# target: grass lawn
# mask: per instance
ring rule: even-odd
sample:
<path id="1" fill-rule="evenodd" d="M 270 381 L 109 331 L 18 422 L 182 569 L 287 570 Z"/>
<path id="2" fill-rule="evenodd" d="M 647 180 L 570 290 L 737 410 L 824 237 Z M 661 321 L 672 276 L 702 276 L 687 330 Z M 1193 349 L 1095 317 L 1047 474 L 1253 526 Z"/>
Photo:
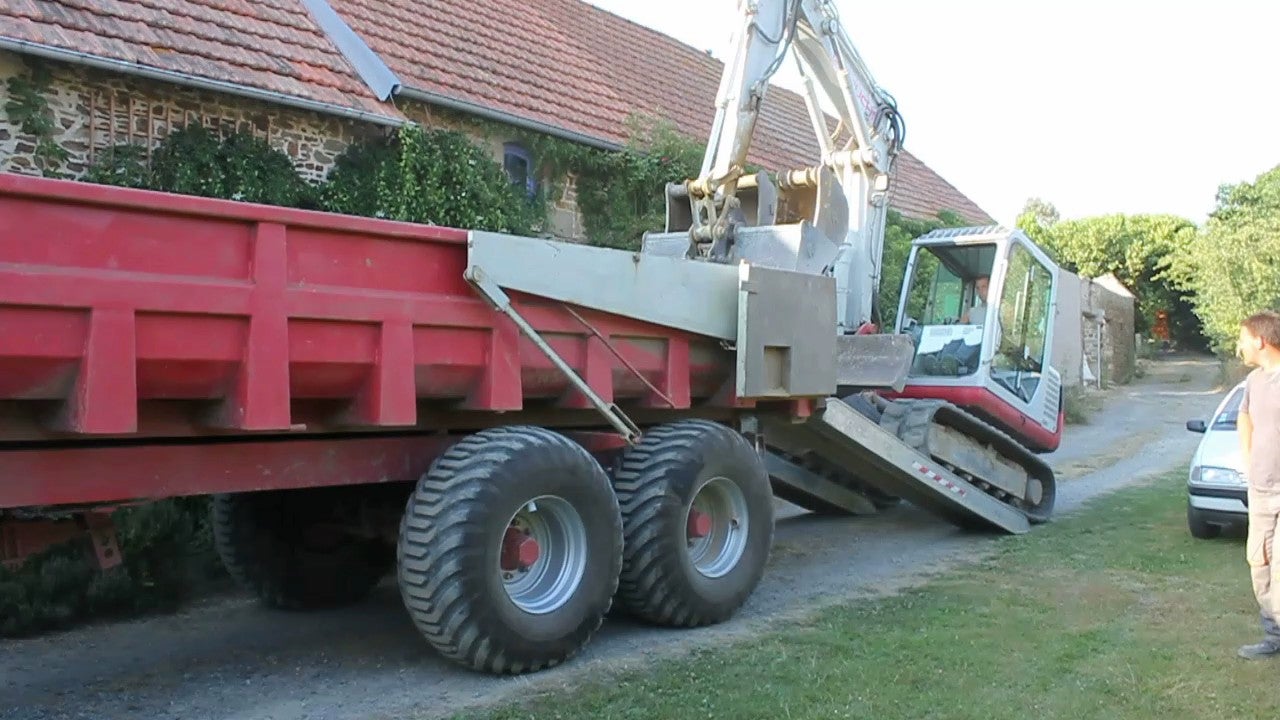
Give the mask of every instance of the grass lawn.
<path id="1" fill-rule="evenodd" d="M 1260 638 L 1240 537 L 1198 542 L 1186 533 L 1182 474 L 1096 501 L 1086 514 L 1041 527 L 1028 537 L 1000 539 L 997 558 L 944 575 L 920 589 L 894 597 L 823 610 L 807 622 L 780 626 L 775 634 L 656 665 L 649 670 L 600 677 L 568 694 L 551 694 L 524 705 L 497 709 L 480 717 L 497 718 L 955 718 L 1027 720 L 1031 718 L 1227 718 L 1280 716 L 1280 660 L 1249 662 L 1234 657 L 1237 646 Z"/>

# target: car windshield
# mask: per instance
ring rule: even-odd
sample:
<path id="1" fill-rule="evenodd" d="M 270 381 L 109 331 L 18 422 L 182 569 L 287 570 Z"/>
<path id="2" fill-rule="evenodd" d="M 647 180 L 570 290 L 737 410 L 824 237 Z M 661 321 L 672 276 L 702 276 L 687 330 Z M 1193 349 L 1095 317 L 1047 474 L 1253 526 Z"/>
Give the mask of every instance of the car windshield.
<path id="1" fill-rule="evenodd" d="M 1218 430 L 1235 430 L 1240 406 L 1243 396 L 1243 388 L 1237 388 L 1232 392 L 1227 401 L 1223 406 L 1222 411 L 1214 418 L 1211 428 Z"/>

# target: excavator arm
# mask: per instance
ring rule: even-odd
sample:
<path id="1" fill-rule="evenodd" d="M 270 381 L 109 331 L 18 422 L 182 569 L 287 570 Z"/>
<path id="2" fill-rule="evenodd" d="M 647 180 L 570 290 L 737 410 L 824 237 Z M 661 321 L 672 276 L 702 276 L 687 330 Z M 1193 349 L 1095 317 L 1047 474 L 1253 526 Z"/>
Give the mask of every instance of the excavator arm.
<path id="1" fill-rule="evenodd" d="M 903 123 L 892 97 L 878 86 L 840 24 L 834 4 L 828 0 L 742 0 L 732 57 L 726 63 L 717 96 L 716 113 L 699 177 L 668 186 L 667 232 L 646 236 L 646 251 L 700 257 L 723 263 L 746 259 L 755 263 L 834 275 L 836 283 L 839 334 L 853 333 L 873 318 L 872 303 L 879 285 L 885 216 L 892 164 L 903 143 Z M 782 170 L 773 182 L 766 174 L 746 172 L 751 142 L 771 78 L 789 57 L 797 64 L 805 85 L 805 97 L 819 151 L 813 166 Z M 838 123 L 833 132 L 823 103 L 837 114 Z"/>

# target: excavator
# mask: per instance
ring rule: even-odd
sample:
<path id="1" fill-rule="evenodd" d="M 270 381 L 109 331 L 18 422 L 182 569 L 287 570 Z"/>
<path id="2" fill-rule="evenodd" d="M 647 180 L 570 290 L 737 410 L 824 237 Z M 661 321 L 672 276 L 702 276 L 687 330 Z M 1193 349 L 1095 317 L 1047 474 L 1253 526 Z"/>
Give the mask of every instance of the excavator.
<path id="1" fill-rule="evenodd" d="M 641 254 L 724 264 L 747 264 L 832 279 L 835 288 L 834 359 L 837 392 L 803 423 L 763 413 L 748 431 L 763 446 L 774 494 L 813 512 L 870 515 L 905 498 L 960 525 L 1019 533 L 1051 516 L 1055 494 L 1054 473 L 1040 455 L 1058 448 L 1063 422 L 1061 375 L 1050 365 L 1059 273 L 1055 263 L 1021 231 L 992 225 L 939 229 L 913 240 L 896 309 L 879 307 L 886 219 L 895 162 L 903 147 L 905 125 L 892 96 L 879 87 L 844 30 L 832 0 L 741 0 L 735 43 L 719 85 L 716 112 L 699 176 L 666 185 L 666 228 L 644 235 Z M 774 172 L 748 172 L 748 154 L 771 79 L 788 57 L 797 63 L 820 154 L 812 166 Z M 781 362 L 796 362 L 797 346 Z M 829 371 L 817 360 L 814 372 Z"/>

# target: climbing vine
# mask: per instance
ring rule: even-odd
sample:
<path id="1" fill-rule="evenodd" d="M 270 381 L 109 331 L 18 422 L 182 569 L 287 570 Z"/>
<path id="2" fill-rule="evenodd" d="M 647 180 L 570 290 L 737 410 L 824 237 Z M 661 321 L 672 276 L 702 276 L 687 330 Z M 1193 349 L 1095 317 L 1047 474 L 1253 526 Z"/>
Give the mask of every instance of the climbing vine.
<path id="1" fill-rule="evenodd" d="M 99 154 L 87 171 L 83 179 L 88 182 L 143 189 L 152 188 L 154 181 L 147 157 L 147 148 L 141 145 L 130 143 L 122 143 L 106 149 Z"/>
<path id="2" fill-rule="evenodd" d="M 231 132 L 221 136 L 200 124 L 190 124 L 171 133 L 155 151 L 151 162 L 152 188 L 169 192 L 292 207 L 313 208 L 317 205 L 315 188 L 301 177 L 286 154 L 273 148 L 264 140 L 241 131 Z"/>
<path id="3" fill-rule="evenodd" d="M 69 158 L 69 152 L 55 141 L 56 120 L 47 100 L 53 75 L 45 63 L 32 59 L 27 59 L 27 73 L 11 76 L 6 82 L 9 98 L 4 106 L 9 120 L 18 125 L 23 133 L 32 137 L 35 142 L 33 156 L 36 167 L 44 176 L 59 177 L 62 164 Z"/>
<path id="4" fill-rule="evenodd" d="M 322 206 L 329 211 L 414 222 L 528 235 L 540 230 L 546 218 L 546 204 L 542 196 L 528 197 L 509 181 L 503 170 L 484 150 L 459 131 L 404 125 L 394 135 L 355 143 L 338 158 L 321 193 Z"/>

